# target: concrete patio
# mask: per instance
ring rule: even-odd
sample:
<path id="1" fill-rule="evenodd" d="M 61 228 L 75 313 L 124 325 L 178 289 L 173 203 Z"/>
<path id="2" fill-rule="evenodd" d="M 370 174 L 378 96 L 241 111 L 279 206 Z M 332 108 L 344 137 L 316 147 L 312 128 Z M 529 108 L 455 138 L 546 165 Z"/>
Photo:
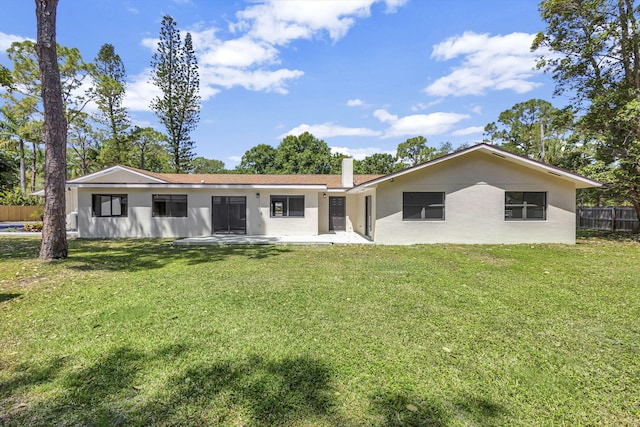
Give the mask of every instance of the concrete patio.
<path id="1" fill-rule="evenodd" d="M 206 245 L 270 245 L 274 244 L 287 245 L 320 245 L 343 244 L 373 244 L 372 241 L 354 232 L 337 232 L 328 234 L 297 236 L 273 236 L 228 234 L 222 235 L 211 235 L 187 238 L 174 241 L 173 245 L 191 246 Z"/>

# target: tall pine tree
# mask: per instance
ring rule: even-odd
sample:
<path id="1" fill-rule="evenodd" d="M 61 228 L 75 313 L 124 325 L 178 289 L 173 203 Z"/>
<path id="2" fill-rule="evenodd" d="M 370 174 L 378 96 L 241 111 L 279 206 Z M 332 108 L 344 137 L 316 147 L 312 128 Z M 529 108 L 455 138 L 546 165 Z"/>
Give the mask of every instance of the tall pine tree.
<path id="1" fill-rule="evenodd" d="M 36 48 L 42 84 L 42 97 L 44 109 L 44 138 L 46 146 L 45 174 L 45 197 L 41 248 L 39 258 L 46 261 L 68 258 L 68 245 L 66 237 L 65 192 L 66 153 L 67 131 L 56 46 L 56 13 L 58 0 L 36 0 L 37 34 Z"/>
<path id="2" fill-rule="evenodd" d="M 186 34 L 184 44 L 181 43 L 180 33 L 173 18 L 169 16 L 165 16 L 162 21 L 158 50 L 153 56 L 151 64 L 153 69 L 151 80 L 162 92 L 162 96 L 156 97 L 151 101 L 151 107 L 166 130 L 168 139 L 168 143 L 172 156 L 173 169 L 177 173 L 189 172 L 192 168 L 194 142 L 191 138 L 191 133 L 196 127 L 199 119 L 200 105 L 198 67 L 190 33 Z"/>
<path id="3" fill-rule="evenodd" d="M 105 165 L 126 164 L 129 156 L 127 144 L 128 140 L 127 130 L 130 122 L 126 108 L 122 105 L 125 94 L 126 84 L 126 74 L 124 65 L 119 55 L 115 53 L 114 45 L 104 44 L 100 49 L 95 61 L 95 73 L 93 77 L 94 81 L 95 101 L 98 107 L 99 112 L 96 116 L 96 120 L 107 127 L 108 137 L 104 142 L 101 153 L 101 160 Z"/>

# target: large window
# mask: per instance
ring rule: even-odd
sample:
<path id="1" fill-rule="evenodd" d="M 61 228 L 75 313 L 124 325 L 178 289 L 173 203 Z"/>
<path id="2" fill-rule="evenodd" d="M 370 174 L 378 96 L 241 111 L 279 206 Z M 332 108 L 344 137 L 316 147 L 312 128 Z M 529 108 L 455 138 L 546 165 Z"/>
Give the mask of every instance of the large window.
<path id="1" fill-rule="evenodd" d="M 444 220 L 445 210 L 445 192 L 403 192 L 403 220 Z"/>
<path id="2" fill-rule="evenodd" d="M 304 196 L 271 196 L 271 201 L 270 205 L 271 217 L 304 217 L 304 208 L 305 204 L 304 200 Z"/>
<path id="3" fill-rule="evenodd" d="M 152 213 L 153 217 L 187 217 L 187 195 L 156 194 L 152 196 L 153 205 L 152 208 Z"/>
<path id="4" fill-rule="evenodd" d="M 92 194 L 92 216 L 97 217 L 127 217 L 127 195 L 125 194 L 108 195 L 100 194 Z"/>
<path id="5" fill-rule="evenodd" d="M 523 221 L 524 220 L 546 220 L 546 192 L 505 192 L 505 220 Z"/>

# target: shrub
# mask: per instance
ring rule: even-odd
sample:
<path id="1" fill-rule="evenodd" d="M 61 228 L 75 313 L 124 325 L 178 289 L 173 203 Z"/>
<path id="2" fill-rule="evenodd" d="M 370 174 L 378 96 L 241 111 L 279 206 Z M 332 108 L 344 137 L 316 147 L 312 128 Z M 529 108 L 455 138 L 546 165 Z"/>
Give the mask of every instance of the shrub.
<path id="1" fill-rule="evenodd" d="M 39 208 L 33 212 L 30 217 L 34 220 L 41 221 L 43 220 L 43 208 Z"/>
<path id="2" fill-rule="evenodd" d="M 0 193 L 0 205 L 11 206 L 35 206 L 43 204 L 43 198 L 36 196 L 27 195 L 22 192 L 18 187 L 13 190 Z"/>
<path id="3" fill-rule="evenodd" d="M 43 228 L 43 223 L 41 222 L 36 222 L 34 223 L 29 223 L 24 225 L 24 230 L 30 232 L 41 232 Z"/>

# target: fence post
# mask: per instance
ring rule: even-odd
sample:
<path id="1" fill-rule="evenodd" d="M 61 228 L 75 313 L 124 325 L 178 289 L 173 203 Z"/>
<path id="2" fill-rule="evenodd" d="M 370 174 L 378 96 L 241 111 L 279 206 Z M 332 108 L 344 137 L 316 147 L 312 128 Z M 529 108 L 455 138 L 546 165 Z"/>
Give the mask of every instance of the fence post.
<path id="1" fill-rule="evenodd" d="M 616 206 L 612 207 L 612 221 L 611 230 L 615 232 L 616 230 Z"/>

